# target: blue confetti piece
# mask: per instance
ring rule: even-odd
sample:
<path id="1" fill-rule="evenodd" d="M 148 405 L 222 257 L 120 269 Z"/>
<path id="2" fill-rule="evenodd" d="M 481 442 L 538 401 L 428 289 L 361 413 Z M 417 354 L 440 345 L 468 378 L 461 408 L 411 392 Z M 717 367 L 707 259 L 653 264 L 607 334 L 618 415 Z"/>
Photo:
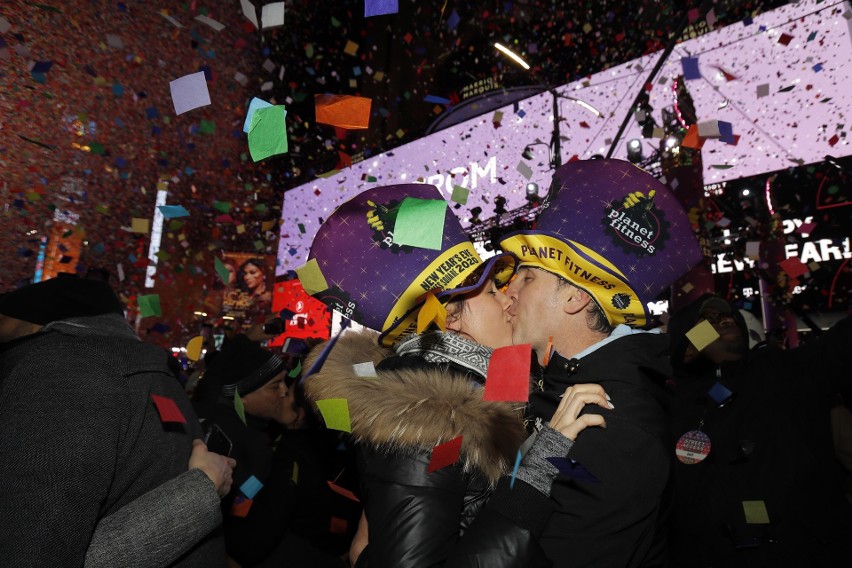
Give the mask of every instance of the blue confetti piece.
<path id="1" fill-rule="evenodd" d="M 698 57 L 683 57 L 681 61 L 685 80 L 693 80 L 701 78 L 698 61 Z"/>
<path id="2" fill-rule="evenodd" d="M 253 499 L 260 489 L 262 489 L 263 485 L 255 476 L 252 475 L 241 485 L 240 490 L 248 499 Z"/>
<path id="3" fill-rule="evenodd" d="M 729 399 L 733 395 L 732 391 L 731 391 L 719 382 L 716 382 L 713 386 L 708 392 L 708 395 L 719 404 L 721 404 Z"/>
<path id="4" fill-rule="evenodd" d="M 586 481 L 596 483 L 601 483 L 598 479 L 581 464 L 575 460 L 565 457 L 548 457 L 547 460 L 558 469 L 560 473 L 579 481 Z"/>
<path id="5" fill-rule="evenodd" d="M 735 142 L 733 132 L 733 128 L 731 123 L 723 121 L 718 121 L 718 125 L 720 133 L 720 141 L 730 144 L 734 144 Z"/>
<path id="6" fill-rule="evenodd" d="M 273 106 L 272 104 L 259 98 L 254 97 L 251 101 L 249 106 L 243 128 L 243 132 L 248 133 L 251 122 L 252 117 L 254 113 L 257 109 L 263 108 L 267 108 Z"/>
<path id="7" fill-rule="evenodd" d="M 53 65 L 53 61 L 37 61 L 33 66 L 31 70 L 32 74 L 41 73 L 46 73 L 50 70 Z"/>
<path id="8" fill-rule="evenodd" d="M 170 219 L 184 217 L 191 215 L 183 206 L 177 205 L 163 205 L 157 207 L 163 215 L 165 219 Z"/>
<path id="9" fill-rule="evenodd" d="M 159 117 L 158 109 L 154 106 L 150 107 L 149 107 L 145 110 L 146 114 L 147 119 L 154 119 L 158 117 Z"/>
<path id="10" fill-rule="evenodd" d="M 440 104 L 445 105 L 451 102 L 449 99 L 432 95 L 428 95 L 424 98 L 424 102 Z"/>
<path id="11" fill-rule="evenodd" d="M 513 489 L 516 477 L 518 472 L 522 457 L 522 452 L 521 454 L 520 448 L 517 453 L 516 458 L 510 483 L 510 489 Z"/>
<path id="12" fill-rule="evenodd" d="M 823 69 L 823 65 L 821 63 L 814 65 L 812 68 L 814 72 L 819 72 Z"/>
<path id="13" fill-rule="evenodd" d="M 451 13 L 447 21 L 447 25 L 450 30 L 455 30 L 458 25 L 460 21 L 460 17 L 455 9 Z"/>
<path id="14" fill-rule="evenodd" d="M 382 15 L 394 14 L 398 13 L 398 0 L 365 0 L 364 5 L 364 17 L 370 17 Z"/>

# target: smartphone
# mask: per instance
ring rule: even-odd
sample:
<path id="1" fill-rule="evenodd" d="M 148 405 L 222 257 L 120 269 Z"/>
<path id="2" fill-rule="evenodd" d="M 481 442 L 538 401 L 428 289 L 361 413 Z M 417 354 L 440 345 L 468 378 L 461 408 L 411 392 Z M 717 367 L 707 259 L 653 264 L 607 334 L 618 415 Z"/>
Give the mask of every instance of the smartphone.
<path id="1" fill-rule="evenodd" d="M 218 425 L 213 423 L 204 438 L 204 441 L 209 451 L 225 456 L 230 457 L 233 447 L 232 441 L 230 439 Z"/>

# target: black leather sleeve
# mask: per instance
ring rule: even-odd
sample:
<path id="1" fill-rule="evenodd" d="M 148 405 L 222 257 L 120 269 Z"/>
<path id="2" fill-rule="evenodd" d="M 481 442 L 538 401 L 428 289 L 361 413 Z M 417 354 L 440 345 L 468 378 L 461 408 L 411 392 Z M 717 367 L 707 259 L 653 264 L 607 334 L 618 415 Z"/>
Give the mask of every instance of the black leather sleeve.
<path id="1" fill-rule="evenodd" d="M 368 555 L 359 565 L 367 565 L 371 568 L 418 568 L 442 565 L 458 540 L 459 526 L 465 495 L 464 475 L 454 467 L 448 467 L 431 473 L 427 472 L 429 457 L 426 453 L 410 455 L 383 455 L 361 448 L 361 483 L 369 529 L 369 545 L 362 556 Z"/>

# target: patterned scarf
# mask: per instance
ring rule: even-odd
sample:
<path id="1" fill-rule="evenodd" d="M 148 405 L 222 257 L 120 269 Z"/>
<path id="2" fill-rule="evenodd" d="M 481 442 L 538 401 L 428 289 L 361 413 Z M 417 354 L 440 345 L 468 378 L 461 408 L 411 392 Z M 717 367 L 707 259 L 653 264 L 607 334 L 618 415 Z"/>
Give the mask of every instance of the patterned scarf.
<path id="1" fill-rule="evenodd" d="M 397 355 L 401 356 L 412 355 L 420 357 L 428 362 L 439 363 L 454 363 L 475 373 L 484 380 L 487 375 L 488 365 L 493 349 L 471 341 L 459 335 L 437 331 L 431 331 L 420 334 L 414 334 L 398 343 L 394 348 Z"/>

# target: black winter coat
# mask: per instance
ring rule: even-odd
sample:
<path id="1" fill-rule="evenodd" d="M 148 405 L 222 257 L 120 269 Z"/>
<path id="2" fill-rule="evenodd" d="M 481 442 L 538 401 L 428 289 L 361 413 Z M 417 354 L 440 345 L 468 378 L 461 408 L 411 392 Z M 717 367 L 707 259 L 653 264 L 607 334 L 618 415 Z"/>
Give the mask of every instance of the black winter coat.
<path id="1" fill-rule="evenodd" d="M 788 566 L 852 566 L 852 508 L 844 498 L 839 467 L 834 457 L 829 417 L 829 398 L 852 379 L 852 318 L 845 318 L 819 339 L 790 351 L 760 346 L 738 361 L 717 366 L 703 359 L 689 366 L 676 365 L 676 398 L 670 448 L 684 432 L 698 429 L 700 421 L 713 446 L 706 460 L 692 465 L 675 462 L 676 495 L 671 528 L 671 563 L 675 566 L 703 567 Z M 685 347 L 684 333 L 694 325 L 700 300 L 670 321 L 673 356 L 681 358 Z M 763 501 L 769 520 L 769 524 L 747 524 L 743 501 Z M 733 392 L 731 400 L 721 406 L 707 394 L 717 381 Z M 737 323 L 746 334 L 745 322 L 738 316 Z"/>
<path id="2" fill-rule="evenodd" d="M 526 435 L 518 412 L 507 404 L 482 401 L 482 391 L 466 373 L 447 365 L 429 363 L 417 358 L 387 362 L 394 352 L 376 345 L 376 334 L 364 332 L 342 335 L 320 372 L 306 379 L 306 395 L 313 401 L 329 398 L 347 398 L 354 441 L 361 447 L 361 493 L 369 525 L 369 543 L 357 566 L 407 568 L 434 566 L 544 566 L 548 564 L 528 526 L 489 508 L 493 523 L 477 523 L 465 532 L 498 480 L 511 470 L 517 450 Z M 458 464 L 430 473 L 426 472 L 433 447 L 462 435 L 464 440 Z M 379 376 L 374 378 L 357 377 L 351 365 L 372 360 Z M 513 498 L 523 497 L 523 490 L 536 491 L 518 480 Z M 319 346 L 308 359 L 306 367 L 323 347 Z"/>
<path id="3" fill-rule="evenodd" d="M 663 565 L 665 560 L 665 522 L 670 501 L 669 486 L 672 459 L 667 437 L 669 395 L 664 386 L 671 375 L 667 354 L 669 340 L 661 334 L 639 332 L 617 337 L 579 359 L 567 360 L 558 355 L 554 356 L 544 372 L 540 391 L 530 395 L 531 408 L 535 417 L 544 421 L 549 420 L 559 403 L 559 397 L 569 385 L 584 383 L 599 383 L 609 395 L 615 408 L 611 410 L 589 405 L 582 411 L 604 415 L 608 428 L 587 428 L 578 438 L 569 454 L 600 482 L 589 481 L 560 474 L 554 483 L 551 496 L 557 507 L 545 528 L 540 543 L 555 567 L 646 567 Z M 527 506 L 531 509 L 541 506 L 531 496 Z M 619 326 L 614 335 L 627 329 Z"/>

